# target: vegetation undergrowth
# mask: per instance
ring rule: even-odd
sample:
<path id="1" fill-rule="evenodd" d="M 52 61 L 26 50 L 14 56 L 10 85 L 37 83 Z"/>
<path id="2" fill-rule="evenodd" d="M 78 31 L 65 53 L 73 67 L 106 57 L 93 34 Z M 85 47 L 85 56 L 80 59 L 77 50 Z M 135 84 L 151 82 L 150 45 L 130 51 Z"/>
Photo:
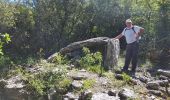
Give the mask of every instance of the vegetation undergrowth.
<path id="1" fill-rule="evenodd" d="M 105 71 L 101 64 L 102 64 L 102 56 L 101 52 L 97 52 L 93 53 L 90 52 L 89 48 L 84 47 L 82 50 L 83 50 L 83 55 L 79 61 L 80 67 L 81 68 L 87 69 L 89 71 L 94 72 L 100 74 L 104 72 Z"/>

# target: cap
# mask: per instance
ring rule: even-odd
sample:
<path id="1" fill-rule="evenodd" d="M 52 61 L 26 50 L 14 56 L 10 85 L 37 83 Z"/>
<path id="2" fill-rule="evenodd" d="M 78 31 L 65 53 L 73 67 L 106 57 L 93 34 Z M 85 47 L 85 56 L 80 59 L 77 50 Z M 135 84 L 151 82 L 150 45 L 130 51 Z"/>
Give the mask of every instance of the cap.
<path id="1" fill-rule="evenodd" d="M 127 19 L 126 22 L 127 24 L 128 22 L 132 23 L 131 19 Z"/>

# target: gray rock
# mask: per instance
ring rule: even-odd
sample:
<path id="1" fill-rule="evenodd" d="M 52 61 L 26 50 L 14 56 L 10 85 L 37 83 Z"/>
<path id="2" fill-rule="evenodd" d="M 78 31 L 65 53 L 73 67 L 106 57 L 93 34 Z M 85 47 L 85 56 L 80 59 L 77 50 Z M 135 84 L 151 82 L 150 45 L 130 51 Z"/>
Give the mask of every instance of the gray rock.
<path id="1" fill-rule="evenodd" d="M 123 76 L 120 74 L 115 74 L 115 78 L 119 80 L 123 80 Z"/>
<path id="2" fill-rule="evenodd" d="M 63 48 L 59 51 L 62 54 L 66 54 L 72 52 L 73 52 L 84 47 L 90 47 L 88 48 L 92 47 L 96 46 L 96 45 L 103 48 L 103 52 L 102 53 L 104 54 L 103 59 L 104 57 L 103 62 L 104 66 L 108 69 L 112 70 L 114 67 L 115 66 L 117 65 L 119 53 L 120 51 L 119 40 L 117 39 L 111 39 L 107 37 L 95 37 L 97 38 L 93 38 L 85 40 L 72 43 Z M 57 54 L 56 52 L 55 54 L 54 54 L 48 58 L 49 63 L 50 62 L 53 61 L 53 60 Z"/>
<path id="3" fill-rule="evenodd" d="M 148 78 L 144 76 L 140 76 L 139 79 L 141 82 L 147 83 L 149 79 L 150 78 Z"/>
<path id="4" fill-rule="evenodd" d="M 83 85 L 81 81 L 78 81 L 74 80 L 71 85 L 72 85 L 73 89 L 81 89 Z"/>
<path id="5" fill-rule="evenodd" d="M 168 77 L 161 75 L 159 77 L 160 80 L 168 80 Z"/>
<path id="6" fill-rule="evenodd" d="M 91 90 L 88 90 L 84 91 L 82 94 L 81 92 L 80 100 L 90 100 L 91 99 L 93 94 Z"/>
<path id="7" fill-rule="evenodd" d="M 63 96 L 64 100 L 78 100 L 80 98 L 74 94 L 69 92 L 70 93 L 68 93 Z"/>
<path id="8" fill-rule="evenodd" d="M 104 64 L 105 68 L 109 70 L 113 70 L 114 66 L 117 66 L 118 62 L 119 53 L 120 51 L 119 40 L 117 39 L 109 39 L 107 44 L 106 47 L 106 51 L 104 59 Z"/>
<path id="9" fill-rule="evenodd" d="M 106 93 L 95 93 L 94 95 L 93 93 L 91 100 L 118 100 L 120 99 L 114 96 L 110 96 Z"/>
<path id="10" fill-rule="evenodd" d="M 137 85 L 138 84 L 138 80 L 134 79 L 131 79 L 130 81 L 133 85 Z"/>
<path id="11" fill-rule="evenodd" d="M 169 85 L 169 81 L 167 80 L 160 80 L 157 82 L 161 85 L 159 86 L 165 87 Z"/>
<path id="12" fill-rule="evenodd" d="M 152 81 L 147 83 L 147 88 L 150 89 L 159 90 L 160 86 L 166 87 L 166 85 L 167 87 L 169 83 L 168 80 L 155 80 L 157 81 Z"/>
<path id="13" fill-rule="evenodd" d="M 149 89 L 159 90 L 160 87 L 158 82 L 156 81 L 151 81 L 153 82 L 148 82 L 146 87 Z"/>
<path id="14" fill-rule="evenodd" d="M 128 88 L 123 88 L 118 94 L 121 100 L 134 99 L 136 98 L 136 96 L 133 90 L 127 89 Z"/>
<path id="15" fill-rule="evenodd" d="M 108 95 L 111 96 L 116 96 L 117 92 L 116 90 L 112 89 L 108 91 Z"/>
<path id="16" fill-rule="evenodd" d="M 71 77 L 75 80 L 78 80 L 87 79 L 88 75 L 89 74 L 82 72 L 84 73 L 80 72 L 76 74 Z"/>
<path id="17" fill-rule="evenodd" d="M 166 76 L 170 78 L 170 70 L 165 70 L 159 69 L 157 72 L 162 75 L 165 76 Z"/>
<path id="18" fill-rule="evenodd" d="M 148 93 L 158 96 L 162 96 L 162 92 L 157 90 L 149 90 Z"/>

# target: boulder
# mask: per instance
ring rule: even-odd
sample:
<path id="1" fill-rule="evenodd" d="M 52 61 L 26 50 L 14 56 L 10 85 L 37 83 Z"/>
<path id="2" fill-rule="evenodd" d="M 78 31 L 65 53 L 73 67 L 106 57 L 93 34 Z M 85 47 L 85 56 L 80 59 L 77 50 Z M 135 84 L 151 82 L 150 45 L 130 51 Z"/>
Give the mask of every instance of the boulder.
<path id="1" fill-rule="evenodd" d="M 144 76 L 140 76 L 139 79 L 141 82 L 147 83 L 149 79 L 150 78 L 148 78 Z"/>
<path id="2" fill-rule="evenodd" d="M 157 90 L 149 90 L 148 93 L 158 96 L 162 96 L 162 92 Z"/>
<path id="3" fill-rule="evenodd" d="M 83 92 L 82 92 L 80 96 L 80 100 L 90 100 L 91 99 L 93 94 L 91 90 L 87 90 Z"/>
<path id="4" fill-rule="evenodd" d="M 135 99 L 136 97 L 136 96 L 133 90 L 127 89 L 128 88 L 123 88 L 118 94 L 121 100 Z"/>
<path id="5" fill-rule="evenodd" d="M 112 89 L 108 91 L 108 95 L 111 96 L 116 96 L 117 92 L 116 90 Z"/>
<path id="6" fill-rule="evenodd" d="M 115 74 L 115 78 L 119 80 L 123 80 L 123 78 L 122 74 Z"/>
<path id="7" fill-rule="evenodd" d="M 87 73 L 82 72 L 78 72 L 78 73 L 71 76 L 74 80 L 80 80 L 87 79 L 88 75 Z"/>
<path id="8" fill-rule="evenodd" d="M 117 98 L 114 96 L 110 96 L 106 93 L 94 93 L 92 96 L 91 100 L 119 100 L 119 98 Z"/>
<path id="9" fill-rule="evenodd" d="M 74 80 L 71 85 L 73 88 L 74 89 L 80 89 L 84 86 L 83 85 L 81 81 L 78 81 Z"/>
<path id="10" fill-rule="evenodd" d="M 74 94 L 70 92 L 68 93 L 63 96 L 64 100 L 78 100 L 80 98 Z"/>
<path id="11" fill-rule="evenodd" d="M 157 71 L 159 75 L 160 73 L 162 75 L 170 78 L 170 70 L 164 70 L 160 69 Z"/>
<path id="12" fill-rule="evenodd" d="M 147 88 L 150 89 L 159 90 L 160 86 L 165 87 L 169 85 L 169 81 L 167 80 L 155 80 L 157 81 L 152 81 L 147 83 Z"/>
<path id="13" fill-rule="evenodd" d="M 72 43 L 61 49 L 59 52 L 55 53 L 48 58 L 47 61 L 52 62 L 58 54 L 58 53 L 62 53 L 60 54 L 65 55 L 71 52 L 76 52 L 74 51 L 80 50 L 84 47 L 88 47 L 88 48 L 92 47 L 96 47 L 96 46 L 100 47 L 97 49 L 102 48 L 103 60 L 103 64 L 105 68 L 110 70 L 114 68 L 114 66 L 117 66 L 118 58 L 120 49 L 119 46 L 119 40 L 117 39 L 111 39 L 107 37 L 95 37 L 97 38 L 93 38 L 85 40 Z M 79 55 L 75 55 L 73 56 L 77 56 Z M 77 52 L 76 54 L 78 54 Z"/>
<path id="14" fill-rule="evenodd" d="M 149 89 L 159 90 L 160 86 L 158 82 L 156 81 L 150 81 L 152 82 L 148 82 L 146 87 Z"/>

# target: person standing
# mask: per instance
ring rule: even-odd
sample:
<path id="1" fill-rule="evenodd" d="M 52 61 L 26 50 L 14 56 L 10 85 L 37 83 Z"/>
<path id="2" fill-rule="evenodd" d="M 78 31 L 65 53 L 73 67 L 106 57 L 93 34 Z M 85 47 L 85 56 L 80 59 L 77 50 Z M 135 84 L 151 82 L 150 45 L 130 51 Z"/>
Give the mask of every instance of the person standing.
<path id="1" fill-rule="evenodd" d="M 125 23 L 126 23 L 126 28 L 124 28 L 123 32 L 114 38 L 112 39 L 119 39 L 124 36 L 125 36 L 126 42 L 127 42 L 126 51 L 125 62 L 124 66 L 122 70 L 123 72 L 127 72 L 129 67 L 129 64 L 132 63 L 132 71 L 131 69 L 132 75 L 135 75 L 137 65 L 138 59 L 139 42 L 139 38 L 140 39 L 143 32 L 144 32 L 144 28 L 134 25 L 132 23 L 131 19 L 127 19 Z"/>

